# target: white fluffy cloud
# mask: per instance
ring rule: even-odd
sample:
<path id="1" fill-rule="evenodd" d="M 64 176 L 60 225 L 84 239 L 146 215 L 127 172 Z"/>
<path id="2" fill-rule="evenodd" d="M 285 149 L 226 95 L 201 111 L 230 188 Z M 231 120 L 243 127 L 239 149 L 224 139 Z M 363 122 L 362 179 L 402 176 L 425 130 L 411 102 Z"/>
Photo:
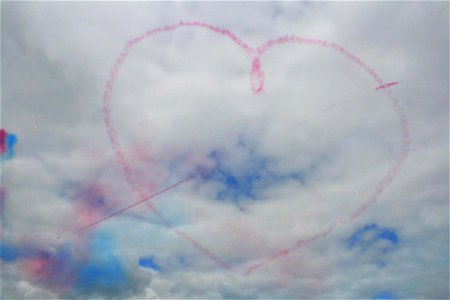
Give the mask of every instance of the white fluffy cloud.
<path id="1" fill-rule="evenodd" d="M 2 2 L 2 128 L 17 134 L 16 158 L 2 163 L 2 187 L 5 192 L 2 215 L 2 297 L 7 298 L 55 297 L 60 298 L 313 298 L 448 298 L 448 181 L 448 3 L 384 3 L 232 2 L 228 3 L 176 2 L 133 3 L 16 3 Z M 254 49 L 268 40 L 288 35 L 335 42 L 363 60 L 387 82 L 399 82 L 389 90 L 400 103 L 409 124 L 409 155 L 393 182 L 387 186 L 374 204 L 350 222 L 340 223 L 354 213 L 370 196 L 402 154 L 402 126 L 387 90 L 376 91 L 377 83 L 356 63 L 332 48 L 293 43 L 273 47 L 260 57 L 265 77 L 264 92 L 253 95 L 249 79 L 253 59 L 227 37 L 203 28 L 184 27 L 150 36 L 132 47 L 115 80 L 110 109 L 114 128 L 128 164 L 121 164 L 105 133 L 102 96 L 111 68 L 128 40 L 155 28 L 180 22 L 196 20 L 230 30 Z M 79 229 L 191 175 L 196 177 L 151 200 L 159 213 L 154 214 L 148 201 L 85 230 Z M 332 231 L 298 248 L 299 241 L 322 233 L 335 224 Z M 139 266 L 140 259 L 152 257 L 153 271 Z M 288 254 L 267 259 L 286 248 Z M 349 247 L 351 237 L 359 247 Z"/>

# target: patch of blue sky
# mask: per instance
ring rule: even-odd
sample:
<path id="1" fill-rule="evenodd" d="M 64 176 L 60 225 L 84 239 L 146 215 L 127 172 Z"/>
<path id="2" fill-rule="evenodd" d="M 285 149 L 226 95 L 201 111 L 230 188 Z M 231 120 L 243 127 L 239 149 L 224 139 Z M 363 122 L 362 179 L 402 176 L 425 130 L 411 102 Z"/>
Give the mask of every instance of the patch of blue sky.
<path id="1" fill-rule="evenodd" d="M 356 230 L 346 241 L 348 250 L 356 249 L 361 254 L 372 251 L 370 256 L 376 257 L 375 261 L 372 261 L 380 268 L 384 268 L 386 265 L 385 257 L 400 241 L 399 237 L 395 230 L 381 227 L 376 224 L 367 224 Z M 376 250 L 376 253 L 372 252 Z"/>
<path id="2" fill-rule="evenodd" d="M 347 246 L 350 250 L 357 245 L 361 246 L 362 245 L 370 246 L 378 241 L 382 240 L 386 240 L 395 245 L 399 243 L 399 238 L 397 233 L 393 229 L 385 228 L 381 228 L 376 224 L 367 224 L 357 230 L 351 237 L 347 239 Z M 366 237 L 370 235 L 370 239 Z"/>
<path id="3" fill-rule="evenodd" d="M 387 240 L 394 244 L 398 244 L 399 240 L 399 238 L 396 232 L 390 229 L 380 229 L 379 234 L 378 232 L 377 238 Z"/>
<path id="4" fill-rule="evenodd" d="M 139 258 L 139 266 L 152 269 L 152 270 L 160 272 L 161 271 L 161 267 L 154 261 L 154 256 L 150 256 L 148 257 L 143 257 Z"/>
<path id="5" fill-rule="evenodd" d="M 361 239 L 363 235 L 367 234 L 366 233 L 371 231 L 377 229 L 377 225 L 375 224 L 367 224 L 357 230 L 347 241 L 347 245 L 349 249 L 353 248 Z"/>
<path id="6" fill-rule="evenodd" d="M 229 167 L 228 160 L 230 154 L 223 150 L 217 150 L 211 151 L 209 156 L 214 163 L 214 167 L 201 175 L 203 180 L 217 182 L 221 184 L 221 188 L 216 192 L 216 199 L 221 201 L 230 200 L 239 205 L 241 200 L 256 200 L 260 196 L 261 192 L 271 187 L 292 181 L 298 182 L 302 186 L 304 183 L 305 176 L 300 172 L 282 173 L 276 170 L 275 163 L 275 159 L 259 155 L 253 148 L 248 147 L 241 142 L 237 144 L 241 151 L 244 158 L 241 164 L 237 167 Z"/>

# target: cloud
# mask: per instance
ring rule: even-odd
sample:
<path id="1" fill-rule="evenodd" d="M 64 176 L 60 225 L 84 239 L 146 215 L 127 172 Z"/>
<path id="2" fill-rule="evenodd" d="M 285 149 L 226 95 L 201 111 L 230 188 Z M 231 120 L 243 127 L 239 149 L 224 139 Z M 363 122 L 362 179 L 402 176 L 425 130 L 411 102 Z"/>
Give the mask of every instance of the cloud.
<path id="1" fill-rule="evenodd" d="M 19 137 L 13 158 L 2 162 L 2 216 L 1 277 L 3 298 L 272 298 L 280 299 L 305 298 L 351 299 L 392 298 L 448 298 L 448 4 L 443 2 L 323 3 L 292 2 L 236 3 L 164 2 L 140 3 L 20 3 L 2 2 L 2 126 Z M 292 43 L 274 46 L 259 57 L 265 81 L 263 93 L 253 94 L 250 82 L 253 57 L 229 38 L 204 27 L 183 26 L 175 30 L 154 34 L 132 46 L 114 81 L 110 105 L 110 137 L 104 123 L 103 94 L 109 73 L 126 42 L 153 28 L 179 23 L 197 20 L 229 30 L 253 48 L 268 40 L 291 35 L 334 42 L 348 49 L 379 74 L 384 83 L 399 82 L 385 89 L 355 62 L 331 48 Z M 409 155 L 391 184 L 377 188 L 383 192 L 367 210 L 360 210 L 402 155 L 402 125 L 389 94 L 398 99 L 409 128 Z M 178 182 L 177 186 L 134 207 L 129 207 Z M 114 149 L 109 141 L 112 136 L 117 141 Z M 246 276 L 250 267 L 261 266 Z M 308 243 L 312 236 L 324 236 Z"/>

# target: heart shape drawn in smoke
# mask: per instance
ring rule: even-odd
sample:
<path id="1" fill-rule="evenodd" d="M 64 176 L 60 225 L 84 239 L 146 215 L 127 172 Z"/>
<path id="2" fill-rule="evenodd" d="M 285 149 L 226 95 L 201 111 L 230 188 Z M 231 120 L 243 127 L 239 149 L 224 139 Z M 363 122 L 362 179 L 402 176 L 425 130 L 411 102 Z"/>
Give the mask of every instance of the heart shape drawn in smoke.
<path id="1" fill-rule="evenodd" d="M 221 180 L 236 190 L 234 194 L 236 199 L 237 187 L 242 188 L 243 182 L 219 165 L 224 161 L 219 161 L 220 155 L 226 155 L 214 149 L 201 155 L 208 157 L 207 161 L 198 158 L 180 159 L 184 169 L 178 165 L 178 170 L 182 169 L 183 177 L 174 180 L 163 189 L 154 191 L 155 187 L 146 183 L 145 172 L 134 164 L 132 155 L 142 155 L 142 149 L 135 149 L 128 153 L 123 146 L 122 138 L 115 126 L 111 105 L 115 89 L 125 63 L 129 58 L 131 50 L 146 39 L 177 31 L 181 28 L 187 28 L 205 31 L 232 42 L 230 44 L 244 54 L 248 62 L 247 73 L 249 77 L 251 90 L 254 98 L 265 94 L 266 80 L 267 73 L 262 62 L 262 57 L 283 45 L 297 46 L 337 53 L 339 57 L 368 77 L 373 85 L 371 89 L 377 93 L 381 93 L 390 101 L 385 103 L 393 114 L 399 127 L 400 138 L 396 158 L 382 174 L 375 183 L 371 183 L 370 191 L 357 206 L 350 209 L 350 213 L 332 220 L 318 230 L 285 246 L 278 244 L 276 249 L 240 266 L 244 274 L 249 274 L 264 265 L 290 253 L 297 249 L 329 235 L 337 226 L 351 222 L 366 211 L 378 199 L 385 189 L 397 176 L 408 155 L 409 136 L 407 119 L 400 105 L 399 100 L 395 98 L 389 88 L 392 84 L 384 82 L 377 73 L 364 62 L 344 48 L 332 42 L 318 39 L 307 39 L 295 36 L 286 36 L 269 40 L 260 46 L 254 49 L 231 32 L 205 23 L 195 22 L 180 22 L 174 25 L 157 28 L 149 31 L 128 41 L 113 66 L 107 82 L 103 97 L 103 106 L 104 120 L 109 138 L 117 160 L 125 176 L 126 180 L 138 198 L 136 202 L 100 221 L 107 219 L 139 204 L 146 202 L 151 211 L 165 227 L 181 238 L 185 240 L 220 266 L 226 269 L 235 271 L 238 265 L 228 262 L 212 250 L 213 241 L 208 245 L 174 224 L 171 220 L 163 215 L 164 209 L 157 209 L 153 202 L 155 197 L 184 184 L 190 181 L 199 193 L 206 192 L 199 185 L 212 182 L 217 185 L 220 180 L 217 174 L 221 172 Z M 291 181 L 302 180 L 301 175 L 285 172 L 285 174 L 270 177 L 280 181 L 283 176 L 290 176 Z M 144 168 L 157 170 L 156 163 L 152 159 L 148 159 Z M 254 191 L 247 186 L 246 191 L 248 197 L 252 198 Z M 220 196 L 225 197 L 227 190 L 222 189 Z M 158 171 L 152 171 L 154 176 L 158 176 Z M 254 182 L 247 178 L 253 188 Z M 256 177 L 262 177 L 261 173 L 257 173 Z M 243 157 L 244 162 L 250 157 Z M 241 145 L 248 145 L 241 141 Z M 89 224 L 86 228 L 95 224 Z M 213 232 L 212 237 L 217 234 Z"/>

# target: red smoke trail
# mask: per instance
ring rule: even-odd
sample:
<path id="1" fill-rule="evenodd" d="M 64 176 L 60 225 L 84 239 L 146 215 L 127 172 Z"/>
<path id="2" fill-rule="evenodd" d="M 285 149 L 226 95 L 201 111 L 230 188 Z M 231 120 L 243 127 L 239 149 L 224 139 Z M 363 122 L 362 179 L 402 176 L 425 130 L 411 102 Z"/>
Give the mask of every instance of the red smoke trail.
<path id="1" fill-rule="evenodd" d="M 375 87 L 375 91 L 379 91 L 380 90 L 385 89 L 394 85 L 396 85 L 400 82 L 389 82 L 391 83 L 387 83 L 377 87 L 376 89 Z"/>
<path id="2" fill-rule="evenodd" d="M 399 100 L 392 96 L 391 90 L 387 90 L 387 94 L 390 99 L 399 118 L 401 126 L 401 145 L 399 158 L 394 163 L 381 181 L 376 186 L 372 193 L 347 219 L 343 218 L 340 220 L 340 224 L 351 222 L 365 212 L 371 206 L 375 203 L 388 185 L 393 181 L 400 171 L 408 155 L 409 149 L 409 134 L 407 118 L 400 105 Z M 363 69 L 380 85 L 376 90 L 384 89 L 398 83 L 394 82 L 385 84 L 377 73 L 364 62 L 344 48 L 333 43 L 328 42 L 324 40 L 314 39 L 306 39 L 294 36 L 285 36 L 274 40 L 270 40 L 256 49 L 257 53 L 260 56 L 274 46 L 290 43 L 294 43 L 317 46 L 328 47 L 339 52 L 358 65 Z M 287 254 L 293 250 L 308 244 L 331 233 L 339 223 L 335 223 L 326 230 L 306 240 L 301 240 L 292 248 L 283 250 L 275 254 L 248 268 L 246 275 L 268 263 L 273 261 L 279 257 Z"/>
<path id="3" fill-rule="evenodd" d="M 151 210 L 169 230 L 187 241 L 205 255 L 213 260 L 220 266 L 226 269 L 231 269 L 231 267 L 214 255 L 199 243 L 181 231 L 173 227 L 171 223 L 149 202 L 153 196 L 148 199 L 133 179 L 133 174 L 129 163 L 117 137 L 117 134 L 112 121 L 110 105 L 115 82 L 121 67 L 127 58 L 132 47 L 151 35 L 163 32 L 172 31 L 182 26 L 193 27 L 202 27 L 210 30 L 216 33 L 221 34 L 229 38 L 240 47 L 248 54 L 253 54 L 254 50 L 245 43 L 239 39 L 231 32 L 205 23 L 197 22 L 181 22 L 175 25 L 163 27 L 148 31 L 144 34 L 133 39 L 127 42 L 123 50 L 113 66 L 108 80 L 106 86 L 103 97 L 103 104 L 104 122 L 107 129 L 107 133 L 118 163 L 122 168 L 126 180 L 131 187 L 133 191 L 137 194 L 139 199 L 144 199 L 125 209 L 126 210 L 146 200 Z M 114 214 L 115 215 L 124 211 L 124 209 Z M 186 181 L 185 180 L 175 185 Z M 95 225 L 93 224 L 87 227 Z"/>
<path id="4" fill-rule="evenodd" d="M 250 74 L 250 81 L 252 88 L 253 93 L 255 94 L 263 92 L 265 77 L 264 73 L 261 69 L 261 63 L 258 56 L 253 59 L 252 66 L 252 68 Z"/>
<path id="5" fill-rule="evenodd" d="M 247 275 L 253 272 L 257 269 L 263 266 L 268 263 L 272 262 L 277 259 L 283 256 L 287 256 L 291 252 L 299 248 L 309 244 L 315 241 L 328 235 L 333 231 L 337 224 L 337 222 L 335 222 L 325 230 L 317 234 L 305 239 L 301 239 L 297 241 L 295 245 L 290 248 L 287 248 L 277 252 L 255 264 L 247 268 L 245 275 Z"/>
<path id="6" fill-rule="evenodd" d="M 408 156 L 409 150 L 409 138 L 408 121 L 398 99 L 393 96 L 391 91 L 387 90 L 388 97 L 393 101 L 394 108 L 398 115 L 400 120 L 401 130 L 401 145 L 399 158 L 397 159 L 381 181 L 378 184 L 375 188 L 373 192 L 365 202 L 356 210 L 351 214 L 347 220 L 343 219 L 341 223 L 351 222 L 363 213 L 378 200 L 378 197 L 383 193 L 385 188 L 392 182 L 401 170 L 402 167 Z"/>
<path id="7" fill-rule="evenodd" d="M 137 185 L 133 179 L 132 171 L 120 144 L 112 121 L 110 105 L 114 84 L 120 69 L 128 56 L 131 48 L 144 39 L 158 33 L 172 31 L 181 27 L 198 27 L 207 29 L 227 37 L 249 55 L 252 60 L 252 67 L 250 73 L 250 80 L 252 91 L 256 94 L 262 92 L 264 87 L 264 73 L 261 67 L 260 57 L 272 47 L 288 43 L 296 43 L 302 45 L 327 47 L 337 51 L 362 68 L 378 85 L 377 90 L 386 88 L 397 83 L 384 83 L 378 74 L 362 60 L 344 48 L 334 43 L 318 39 L 307 39 L 294 36 L 286 36 L 273 40 L 268 41 L 256 49 L 249 46 L 228 30 L 219 28 L 205 23 L 193 21 L 195 22 L 180 22 L 174 25 L 157 28 L 149 31 L 127 42 L 123 50 L 114 64 L 107 82 L 103 98 L 103 104 L 104 122 L 107 129 L 107 133 L 118 161 L 121 166 L 127 181 L 140 199 L 145 199 L 144 193 Z M 388 89 L 386 95 L 392 100 L 394 108 L 399 118 L 402 132 L 400 154 L 398 159 L 375 188 L 373 192 L 348 219 L 341 219 L 339 223 L 335 223 L 326 230 L 307 239 L 298 241 L 294 247 L 283 250 L 250 267 L 246 273 L 248 274 L 281 256 L 286 255 L 291 251 L 315 241 L 330 234 L 338 224 L 350 222 L 359 216 L 375 202 L 385 189 L 394 179 L 400 171 L 402 166 L 408 155 L 409 139 L 408 122 L 398 100 L 392 96 Z M 186 234 L 173 227 L 168 220 L 161 215 L 154 206 L 147 202 L 154 214 L 158 216 L 162 223 L 173 232 L 190 243 L 204 254 L 212 259 L 220 266 L 230 270 L 230 267 L 193 239 Z"/>

